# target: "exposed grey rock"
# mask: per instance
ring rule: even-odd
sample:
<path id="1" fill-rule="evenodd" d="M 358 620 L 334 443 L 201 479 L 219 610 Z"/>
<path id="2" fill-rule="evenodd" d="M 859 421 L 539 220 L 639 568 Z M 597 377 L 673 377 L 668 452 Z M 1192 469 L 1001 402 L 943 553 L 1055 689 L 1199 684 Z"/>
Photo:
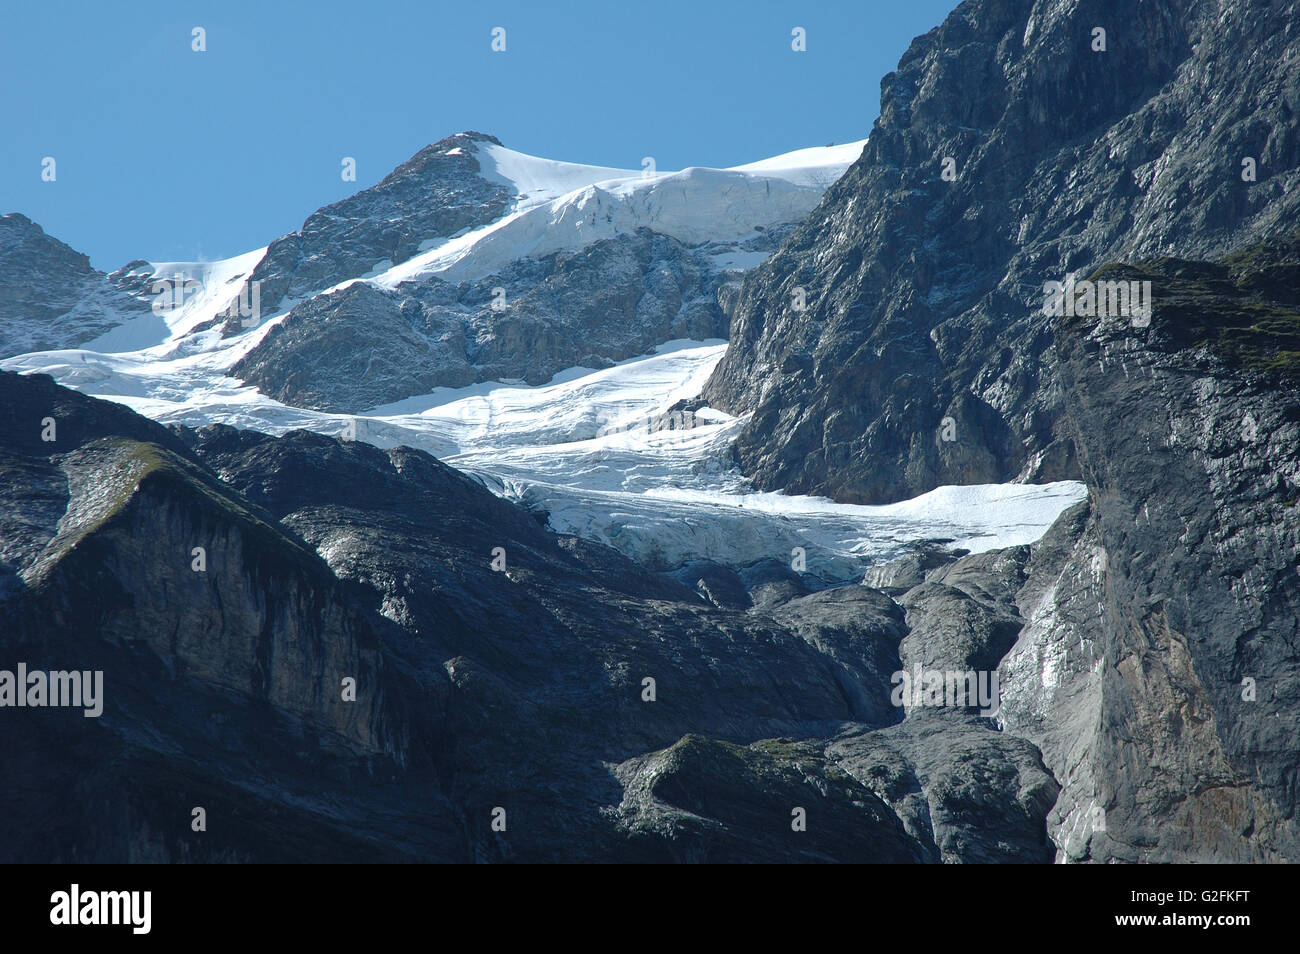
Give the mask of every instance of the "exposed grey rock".
<path id="1" fill-rule="evenodd" d="M 411 750 L 411 727 L 437 720 L 437 679 L 414 679 L 379 648 L 385 622 L 353 607 L 344 586 L 313 551 L 259 514 L 197 463 L 173 434 L 119 406 L 87 399 L 42 377 L 2 374 L 0 386 L 13 413 L 0 426 L 3 459 L 27 474 L 7 470 L 6 509 L 25 516 L 25 527 L 2 543 L 1 630 L 5 657 L 55 669 L 103 670 L 103 715 L 87 720 L 78 709 L 5 710 L 10 728 L 0 738 L 5 764 L 15 774 L 0 799 L 15 826 L 3 849 L 8 860 L 177 860 L 321 859 L 339 852 L 373 860 L 451 856 L 457 838 L 445 808 L 396 817 L 387 808 L 399 795 L 391 780 L 399 767 L 429 788 L 425 806 L 442 802 L 426 756 Z M 191 807 L 198 805 L 226 823 L 210 843 L 190 831 Z M 358 702 L 346 705 L 339 692 L 344 675 L 358 680 Z M 55 442 L 39 440 L 46 415 L 58 422 Z M 205 567 L 194 570 L 195 546 L 204 547 Z"/>
<path id="2" fill-rule="evenodd" d="M 711 404 L 733 413 L 754 412 L 736 447 L 740 464 L 761 488 L 825 495 L 847 502 L 878 503 L 908 498 L 942 484 L 1073 477 L 1080 471 L 1062 431 L 1063 392 L 1052 370 L 1050 322 L 1042 316 L 1043 284 L 1112 260 L 1157 254 L 1215 255 L 1276 232 L 1300 216 L 1300 43 L 1295 2 L 1244 5 L 1208 0 L 1185 2 L 978 0 L 960 5 L 940 27 L 917 39 L 881 86 L 881 113 L 861 156 L 781 250 L 747 277 L 737 306 L 730 349 L 705 391 Z M 1258 160 L 1258 182 L 1242 181 L 1244 157 Z M 1092 29 L 1107 29 L 1107 52 L 1092 52 Z M 954 158 L 955 182 L 941 178 L 945 156 Z M 807 311 L 794 311 L 795 288 L 806 290 Z M 955 440 L 943 440 L 945 417 L 955 424 Z"/>
<path id="3" fill-rule="evenodd" d="M 851 731 L 836 739 L 826 750 L 837 766 L 879 794 L 900 815 L 907 830 L 926 850 L 929 858 L 947 863 L 1043 863 L 1053 856 L 1043 819 L 1058 795 L 1058 787 L 1031 742 L 991 730 L 979 720 L 948 711 L 928 720 L 909 719 L 902 724 L 874 732 Z"/>
<path id="4" fill-rule="evenodd" d="M 699 592 L 704 599 L 721 608 L 740 610 L 752 607 L 770 609 L 802 596 L 807 596 L 812 588 L 820 589 L 824 584 L 814 577 L 799 575 L 782 562 L 771 559 L 764 559 L 750 565 L 733 569 L 708 561 L 693 561 L 666 573 L 669 577 Z"/>
<path id="5" fill-rule="evenodd" d="M 625 792 L 615 815 L 637 853 L 636 860 L 706 863 L 749 862 L 787 863 L 807 862 L 907 863 L 928 860 L 892 810 L 872 791 L 823 756 L 820 746 L 788 740 L 765 740 L 741 747 L 691 734 L 667 749 L 621 763 L 615 770 Z M 795 815 L 802 810 L 805 829 L 795 830 Z"/>
<path id="6" fill-rule="evenodd" d="M 233 368 L 231 373 L 260 388 L 264 394 L 292 405 L 332 411 L 359 411 L 440 386 L 460 387 L 478 380 L 475 370 L 466 362 L 464 328 L 446 325 L 441 336 L 422 334 L 413 327 L 411 313 L 419 314 L 419 306 L 410 307 L 398 296 L 365 283 L 355 283 L 335 293 L 318 296 L 296 307 L 285 320 L 270 329 L 260 343 Z"/>
<path id="7" fill-rule="evenodd" d="M 1036 549 L 1020 604 L 1029 624 L 1006 662 L 1006 728 L 1035 740 L 1065 788 L 1050 823 L 1063 858 L 1132 861 L 1270 861 L 1300 857 L 1295 813 L 1300 677 L 1300 582 L 1297 578 L 1300 420 L 1295 355 L 1300 350 L 1300 237 L 1263 244 L 1218 264 L 1156 260 L 1127 271 L 1154 281 L 1156 307 L 1149 329 L 1110 318 L 1063 321 L 1056 339 L 1073 435 L 1093 498 L 1091 511 L 1068 511 Z"/>
<path id="8" fill-rule="evenodd" d="M 855 721 L 884 725 L 897 721 L 903 713 L 889 704 L 887 689 L 892 674 L 899 669 L 899 643 L 906 631 L 900 607 L 882 593 L 861 586 L 844 586 L 830 589 L 792 600 L 771 610 L 769 615 L 839 664 L 841 691 L 854 703 Z"/>
<path id="9" fill-rule="evenodd" d="M 735 571 L 711 561 L 701 561 L 690 563 L 666 575 L 695 590 L 704 600 L 721 609 L 746 609 L 752 604 L 743 580 Z"/>
<path id="10" fill-rule="evenodd" d="M 1017 600 L 1025 624 L 1014 647 L 1001 663 L 1001 721 L 1006 731 L 1034 740 L 1062 790 L 1047 822 L 1060 861 L 1086 859 L 1105 838 L 1107 798 L 1101 793 L 1099 775 L 1094 772 L 1092 751 L 1099 743 L 1104 702 L 1102 693 L 1103 641 L 1096 622 L 1103 611 L 1101 589 L 1105 552 L 1099 548 L 1089 501 L 1067 510 L 1033 549 L 1026 568 L 1027 580 Z"/>
<path id="11" fill-rule="evenodd" d="M 1028 547 L 1017 547 L 967 556 L 929 573 L 925 581 L 907 591 L 898 601 L 905 610 L 908 632 L 899 649 L 903 670 L 912 670 L 917 666 L 930 670 L 992 672 L 1015 641 L 1023 622 L 1014 601 L 1024 581 L 1024 565 L 1029 555 Z"/>
<path id="12" fill-rule="evenodd" d="M 459 387 L 481 380 L 520 379 L 532 385 L 544 384 L 558 371 L 577 366 L 603 367 L 650 351 L 655 345 L 675 338 L 725 338 L 728 324 L 717 294 L 728 273 L 710 269 L 706 252 L 689 250 L 675 239 L 643 229 L 576 250 L 516 261 L 501 273 L 471 282 L 450 283 L 435 277 L 403 284 L 392 293 L 360 283 L 301 303 L 232 369 L 232 374 L 291 405 L 354 413 L 440 387 Z M 692 418 L 681 415 L 663 422 L 664 427 L 689 425 Z"/>
<path id="13" fill-rule="evenodd" d="M 107 275 L 91 267 L 88 257 L 45 233 L 41 227 L 17 212 L 0 216 L 0 358 L 32 351 L 77 347 L 131 318 L 149 314 L 149 303 L 120 289 Z"/>
<path id="14" fill-rule="evenodd" d="M 966 551 L 953 551 L 934 544 L 923 544 L 906 554 L 893 560 L 868 568 L 862 580 L 863 584 L 883 591 L 892 596 L 899 596 L 924 582 L 930 572 L 948 564 L 964 555 Z"/>
<path id="15" fill-rule="evenodd" d="M 808 594 L 810 590 L 820 588 L 821 581 L 807 575 L 797 573 L 785 563 L 772 559 L 765 559 L 737 570 L 754 606 L 761 608 L 773 607 Z"/>
<path id="16" fill-rule="evenodd" d="M 374 186 L 315 211 L 299 230 L 274 241 L 247 280 L 261 282 L 261 302 L 263 309 L 275 309 L 282 301 L 302 298 L 342 281 L 363 276 L 385 260 L 398 265 L 417 252 L 422 242 L 487 224 L 504 214 L 512 197 L 503 185 L 483 177 L 472 147 L 477 142 L 500 143 L 495 137 L 475 132 L 467 132 L 445 138 L 422 149 Z M 237 322 L 232 319 L 226 331 L 238 331 Z"/>

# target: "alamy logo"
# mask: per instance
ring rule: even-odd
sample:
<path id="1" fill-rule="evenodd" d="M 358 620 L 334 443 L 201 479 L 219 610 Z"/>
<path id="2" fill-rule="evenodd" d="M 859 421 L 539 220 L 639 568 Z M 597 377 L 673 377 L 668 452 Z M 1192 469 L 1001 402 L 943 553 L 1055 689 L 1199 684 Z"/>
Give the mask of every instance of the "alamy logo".
<path id="1" fill-rule="evenodd" d="M 19 663 L 16 671 L 0 670 L 0 707 L 82 707 L 84 717 L 98 718 L 103 712 L 103 671 L 28 671 L 26 663 Z"/>
<path id="2" fill-rule="evenodd" d="M 892 673 L 891 682 L 895 687 L 891 694 L 891 703 L 895 706 L 965 707 L 978 705 L 982 717 L 993 717 L 1000 709 L 1000 682 L 998 671 L 945 671 L 924 669 L 918 663 L 911 674 L 904 670 Z"/>
<path id="3" fill-rule="evenodd" d="M 188 299 L 203 294 L 203 284 L 195 279 L 191 279 L 178 272 L 174 274 L 172 279 L 158 279 L 151 284 L 151 293 L 155 296 L 151 308 L 154 314 L 163 317 L 169 312 L 182 308 Z"/>
<path id="4" fill-rule="evenodd" d="M 598 427 L 595 436 L 598 438 L 617 434 L 634 432 L 657 433 L 668 431 L 687 431 L 709 422 L 699 419 L 694 412 L 687 410 L 674 410 L 645 419 L 636 419 L 604 424 Z"/>
<path id="5" fill-rule="evenodd" d="M 187 302 L 202 296 L 205 290 L 203 283 L 197 279 L 189 278 L 178 272 L 170 279 L 155 280 L 150 287 L 154 298 L 151 307 L 154 314 L 162 317 L 185 306 Z M 245 283 L 226 308 L 218 313 L 218 317 L 228 320 L 242 317 L 242 325 L 247 328 L 256 327 L 261 322 L 260 290 L 261 280 L 256 280 Z"/>
<path id="6" fill-rule="evenodd" d="M 234 298 L 226 309 L 219 316 L 231 320 L 237 317 L 242 318 L 241 325 L 246 328 L 256 327 L 261 322 L 260 288 L 261 280 L 247 282 L 242 286 L 238 295 Z"/>
<path id="7" fill-rule="evenodd" d="M 130 925 L 134 934 L 149 934 L 151 927 L 151 891 L 81 891 L 78 884 L 73 883 L 68 891 L 56 891 L 51 896 L 50 922 L 55 925 Z"/>
<path id="8" fill-rule="evenodd" d="M 1072 276 L 1065 283 L 1049 281 L 1043 285 L 1044 296 L 1043 315 L 1050 317 L 1087 317 L 1130 318 L 1133 327 L 1144 328 L 1150 325 L 1152 314 L 1152 283 L 1148 281 L 1075 281 Z"/>

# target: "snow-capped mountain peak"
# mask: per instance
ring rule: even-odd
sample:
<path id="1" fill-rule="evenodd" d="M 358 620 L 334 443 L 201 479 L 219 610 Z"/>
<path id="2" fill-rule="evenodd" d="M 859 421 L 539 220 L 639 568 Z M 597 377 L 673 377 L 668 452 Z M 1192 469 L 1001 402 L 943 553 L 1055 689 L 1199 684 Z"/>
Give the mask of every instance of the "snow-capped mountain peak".
<path id="1" fill-rule="evenodd" d="M 274 433 L 303 428 L 425 449 L 478 476 L 498 493 L 549 513 L 555 528 L 608 543 L 639 559 L 676 566 L 701 550 L 697 513 L 711 513 L 708 557 L 726 565 L 816 541 L 816 571 L 840 580 L 922 538 L 953 537 L 974 550 L 1033 538 L 1082 491 L 1073 485 L 1039 489 L 973 488 L 952 507 L 844 508 L 825 500 L 753 494 L 727 461 L 727 449 L 743 421 L 702 407 L 682 411 L 721 358 L 739 276 L 768 256 L 861 152 L 863 143 L 805 149 L 728 169 L 634 170 L 556 161 L 511 150 L 490 136 L 469 131 L 427 146 L 376 185 L 310 216 L 302 229 L 251 252 L 216 262 L 136 262 L 113 277 L 140 298 L 171 290 L 169 307 L 150 310 L 77 349 L 23 355 L 2 363 L 7 370 L 48 373 L 67 386 L 122 402 L 159 421 L 197 425 L 218 422 Z M 972 499 L 1006 504 L 982 524 L 963 523 L 962 510 Z"/>

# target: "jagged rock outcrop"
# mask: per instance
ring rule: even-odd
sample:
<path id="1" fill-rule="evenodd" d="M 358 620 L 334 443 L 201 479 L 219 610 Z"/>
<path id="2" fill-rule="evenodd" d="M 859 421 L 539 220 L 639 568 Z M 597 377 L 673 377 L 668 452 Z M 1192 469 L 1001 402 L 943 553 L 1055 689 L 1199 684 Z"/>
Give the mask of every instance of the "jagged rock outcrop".
<path id="1" fill-rule="evenodd" d="M 1024 565 L 1029 555 L 1029 547 L 1017 547 L 970 556 L 927 574 L 923 581 L 898 598 L 906 613 L 907 634 L 898 647 L 902 671 L 912 671 L 918 666 L 925 670 L 990 672 L 997 669 L 1000 660 L 1015 643 L 1023 622 L 1015 602 L 1024 580 Z M 978 708 L 972 700 L 969 708 Z"/>
<path id="2" fill-rule="evenodd" d="M 105 274 L 91 267 L 88 257 L 45 233 L 41 227 L 18 212 L 0 216 L 0 358 L 32 351 L 71 348 L 91 340 L 127 320 L 149 313 L 148 302 L 121 289 Z"/>
<path id="3" fill-rule="evenodd" d="M 706 389 L 706 398 L 726 411 L 753 413 L 737 445 L 738 461 L 762 488 L 828 495 L 845 502 L 879 503 L 912 497 L 940 484 L 1075 477 L 1080 468 L 1061 426 L 1066 398 L 1053 368 L 1051 322 L 1043 316 L 1044 283 L 1086 273 L 1104 262 L 1162 254 L 1202 257 L 1221 254 L 1276 232 L 1300 214 L 1300 12 L 1293 1 L 1244 5 L 1226 0 L 1130 3 L 1125 0 L 977 0 L 961 4 L 938 28 L 917 39 L 881 86 L 881 112 L 863 154 L 780 251 L 747 277 L 734 316 L 730 350 Z"/>
<path id="4" fill-rule="evenodd" d="M 261 307 L 274 310 L 281 302 L 314 294 L 337 283 L 369 273 L 382 261 L 400 265 L 418 251 L 422 242 L 486 224 L 502 216 L 513 197 L 503 184 L 485 179 L 472 147 L 477 142 L 499 143 L 494 136 L 467 131 L 428 145 L 374 186 L 318 210 L 305 221 L 301 229 L 273 241 L 247 280 L 260 282 Z M 230 334 L 240 329 L 233 319 L 225 328 Z"/>
<path id="5" fill-rule="evenodd" d="M 255 511 L 208 472 L 172 433 L 119 407 L 85 398 L 42 377 L 4 374 L 0 386 L 12 412 L 0 427 L 6 517 L 0 530 L 0 614 L 4 659 L 47 669 L 103 672 L 102 715 L 88 720 L 79 709 L 4 709 L 3 759 L 14 775 L 1 798 L 14 825 L 3 851 L 9 860 L 222 860 L 322 858 L 339 849 L 377 860 L 423 855 L 448 859 L 452 835 L 444 820 L 422 834 L 415 819 L 366 821 L 366 812 L 396 795 L 390 781 L 399 767 L 436 793 L 427 755 L 411 744 L 412 727 L 436 720 L 439 697 L 386 660 L 380 650 L 382 623 L 353 607 L 345 588 L 315 552 Z M 190 828 L 195 806 L 210 813 L 213 839 Z M 357 703 L 342 700 L 343 678 L 357 680 Z M 335 779 L 329 791 L 321 790 L 321 778 Z"/>
<path id="6" fill-rule="evenodd" d="M 916 863 L 929 860 L 918 839 L 910 837 L 898 815 L 869 787 L 826 758 L 820 745 L 768 739 L 745 747 L 691 735 L 664 750 L 630 760 L 615 769 L 625 792 L 616 812 L 641 860 L 708 863 L 760 862 L 773 863 L 851 861 L 867 863 Z M 777 828 L 776 819 L 790 820 Z"/>
<path id="7" fill-rule="evenodd" d="M 1005 727 L 1035 740 L 1064 789 L 1049 823 L 1063 858 L 1103 861 L 1274 861 L 1300 858 L 1300 833 L 1296 824 L 1297 702 L 1300 697 L 1300 516 L 1293 505 L 1300 495 L 1300 234 L 1256 245 L 1220 262 L 1161 260 L 1104 269 L 1104 275 L 1152 281 L 1154 306 L 1149 328 L 1109 317 L 1065 319 L 1059 326 L 1055 345 L 1072 434 L 1093 502 L 1061 518 L 1069 534 L 1054 532 L 1040 544 L 1020 606 L 1029 623 L 1007 661 Z"/>
<path id="8" fill-rule="evenodd" d="M 826 754 L 844 771 L 868 786 L 897 812 L 906 829 L 923 846 L 928 860 L 946 863 L 999 863 L 1038 864 L 1052 859 L 1051 845 L 1044 839 L 1043 818 L 1058 797 L 1058 787 L 1035 746 L 1027 740 L 991 731 L 981 719 L 944 710 L 928 712 L 877 732 L 847 731 L 831 743 Z"/>
<path id="9" fill-rule="evenodd" d="M 729 325 L 720 303 L 730 273 L 711 267 L 707 250 L 694 252 L 675 239 L 644 228 L 573 251 L 517 260 L 501 272 L 479 280 L 453 283 L 432 277 L 387 291 L 360 282 L 300 304 L 234 367 L 231 373 L 286 404 L 323 410 L 357 412 L 439 387 L 460 387 L 481 380 L 516 379 L 535 385 L 546 383 L 556 372 L 576 366 L 601 367 L 647 352 L 657 344 L 677 338 L 723 338 Z"/>
<path id="10" fill-rule="evenodd" d="M 339 291 L 314 297 L 295 308 L 285 320 L 273 327 L 256 347 L 233 367 L 231 373 L 273 398 L 294 406 L 333 411 L 360 411 L 440 386 L 457 387 L 473 383 L 478 376 L 465 358 L 465 329 L 448 323 L 423 334 L 412 325 L 422 313 L 418 304 L 365 283 L 354 283 Z"/>

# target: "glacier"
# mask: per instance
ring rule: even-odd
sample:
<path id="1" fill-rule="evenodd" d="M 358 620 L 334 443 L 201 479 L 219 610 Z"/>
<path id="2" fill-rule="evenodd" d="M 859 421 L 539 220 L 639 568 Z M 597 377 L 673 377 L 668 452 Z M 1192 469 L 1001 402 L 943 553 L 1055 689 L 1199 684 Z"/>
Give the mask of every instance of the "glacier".
<path id="1" fill-rule="evenodd" d="M 279 435 L 299 428 L 362 440 L 385 448 L 402 444 L 423 449 L 546 519 L 553 530 L 606 543 L 653 569 L 668 570 L 704 560 L 735 568 L 773 559 L 788 563 L 800 551 L 809 572 L 829 583 L 845 582 L 925 541 L 977 552 L 1033 542 L 1061 512 L 1087 495 L 1079 482 L 941 487 L 914 499 L 882 506 L 843 505 L 818 497 L 756 492 L 731 461 L 729 448 L 745 421 L 706 407 L 673 412 L 696 397 L 727 348 L 723 340 L 661 342 L 653 351 L 600 369 L 572 367 L 538 387 L 498 381 L 434 390 L 352 415 L 297 408 L 268 397 L 228 373 L 297 303 L 284 301 L 273 316 L 233 336 L 214 324 L 267 250 L 263 249 L 208 263 L 151 262 L 144 281 L 195 281 L 201 291 L 170 312 L 136 317 L 79 348 L 31 353 L 0 361 L 5 370 L 49 374 L 62 385 L 120 403 L 162 423 L 199 427 L 219 423 Z M 802 219 L 862 150 L 863 142 L 804 150 L 730 169 L 648 173 L 538 159 L 489 142 L 476 146 L 484 176 L 513 190 L 512 206 L 496 222 L 430 244 L 397 267 L 385 262 L 322 293 L 362 280 L 388 289 L 426 275 L 483 276 L 511 261 L 592 242 L 644 225 L 691 244 L 716 243 L 720 266 L 743 273 L 766 257 L 731 245 L 770 226 Z"/>

